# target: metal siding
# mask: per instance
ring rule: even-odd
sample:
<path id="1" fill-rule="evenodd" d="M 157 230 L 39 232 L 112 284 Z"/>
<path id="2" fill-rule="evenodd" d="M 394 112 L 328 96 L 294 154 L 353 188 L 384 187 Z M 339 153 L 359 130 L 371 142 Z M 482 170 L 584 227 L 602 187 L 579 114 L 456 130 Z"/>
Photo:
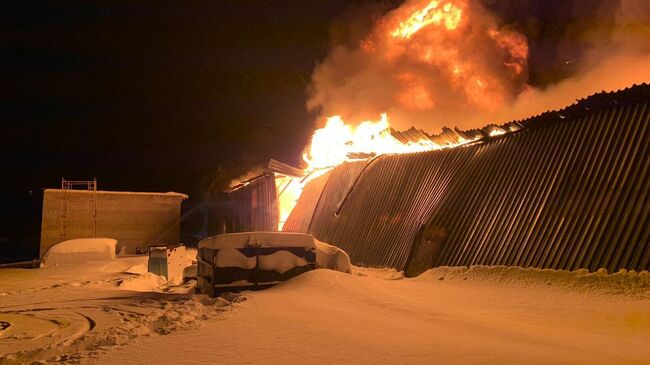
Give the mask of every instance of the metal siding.
<path id="1" fill-rule="evenodd" d="M 344 164 L 331 171 L 323 189 L 322 195 L 318 199 L 311 224 L 309 225 L 308 232 L 314 234 L 316 238 L 321 237 L 323 241 L 327 242 L 332 239 L 329 236 L 331 232 L 336 230 L 336 221 L 339 219 L 338 212 L 341 206 L 347 198 L 347 196 L 355 184 L 361 172 L 366 166 L 366 162 L 353 162 Z"/>
<path id="2" fill-rule="evenodd" d="M 279 215 L 276 195 L 275 178 L 273 174 L 265 174 L 232 191 L 228 194 L 229 212 L 226 227 L 227 233 L 237 232 L 260 231 L 277 231 Z"/>
<path id="3" fill-rule="evenodd" d="M 286 220 L 282 230 L 286 232 L 308 232 L 312 219 L 315 210 L 324 188 L 324 187 L 328 180 L 330 172 L 327 172 L 313 180 L 305 186 L 301 194 L 301 197 Z"/>
<path id="4" fill-rule="evenodd" d="M 647 103 L 640 103 L 593 114 L 574 121 L 567 121 L 536 130 L 524 131 L 501 141 L 487 142 L 476 149 L 489 149 L 490 159 L 476 158 L 464 168 L 469 175 L 456 182 L 460 187 L 449 195 L 449 203 L 462 207 L 463 214 L 445 222 L 452 233 L 438 261 L 437 265 L 513 265 L 560 269 L 573 269 L 584 267 L 594 270 L 604 267 L 613 272 L 623 267 L 638 270 L 647 269 L 647 265 L 636 264 L 648 249 L 648 243 L 642 232 L 648 223 L 647 199 L 648 191 L 648 116 Z M 476 183 L 468 184 L 464 180 L 476 178 Z M 433 220 L 444 220 L 444 216 L 433 216 Z M 609 208 L 603 217 L 603 205 Z"/>
<path id="5" fill-rule="evenodd" d="M 320 199 L 321 203 L 314 216 L 310 233 L 320 240 L 336 243 L 348 253 L 355 262 L 378 266 L 404 266 L 413 242 L 415 232 L 428 217 L 451 179 L 450 175 L 455 173 L 455 161 L 469 154 L 470 150 L 464 149 L 463 153 L 457 153 L 450 150 L 437 154 L 423 153 L 404 155 L 384 155 L 367 164 L 361 173 L 360 164 L 345 164 L 334 169 Z M 340 185 L 350 186 L 350 178 L 358 174 L 358 178 L 349 192 L 338 188 Z"/>
<path id="6" fill-rule="evenodd" d="M 317 200 L 308 231 L 320 240 L 338 245 L 349 253 L 354 263 L 403 269 L 408 265 L 409 256 L 418 252 L 416 242 L 423 224 L 439 227 L 447 234 L 447 241 L 431 265 L 511 265 L 561 269 L 587 268 L 593 271 L 603 267 L 611 271 L 621 269 L 648 270 L 650 258 L 649 237 L 650 182 L 648 167 L 650 163 L 650 130 L 649 85 L 642 85 L 616 93 L 595 95 L 559 112 L 549 112 L 521 123 L 525 128 L 510 134 L 487 139 L 473 145 L 438 151 L 377 157 L 367 164 L 358 162 L 341 165 L 332 171 L 320 194 L 310 194 L 303 199 Z M 429 258 L 414 257 L 422 262 Z"/>

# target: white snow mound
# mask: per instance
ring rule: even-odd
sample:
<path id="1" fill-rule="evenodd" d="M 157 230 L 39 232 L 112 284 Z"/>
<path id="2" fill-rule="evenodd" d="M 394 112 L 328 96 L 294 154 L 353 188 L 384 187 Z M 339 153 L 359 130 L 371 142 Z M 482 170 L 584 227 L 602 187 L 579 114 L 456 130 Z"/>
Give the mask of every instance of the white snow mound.
<path id="1" fill-rule="evenodd" d="M 314 239 L 316 247 L 316 260 L 318 268 L 329 269 L 347 273 L 351 273 L 351 265 L 349 257 L 346 252 L 339 248 L 323 242 Z"/>
<path id="2" fill-rule="evenodd" d="M 256 257 L 248 257 L 235 248 L 223 248 L 218 251 L 215 257 L 215 266 L 221 268 L 232 267 L 246 269 L 253 269 L 256 265 Z"/>
<path id="3" fill-rule="evenodd" d="M 167 282 L 164 277 L 148 272 L 141 275 L 135 276 L 134 277 L 125 279 L 119 286 L 120 289 L 125 290 L 135 291 L 142 292 L 163 292 Z"/>
<path id="4" fill-rule="evenodd" d="M 288 251 L 281 250 L 268 255 L 259 255 L 259 266 L 262 270 L 271 271 L 275 271 L 282 274 L 296 267 L 307 266 L 307 261 L 303 258 L 299 257 Z"/>
<path id="5" fill-rule="evenodd" d="M 42 266 L 47 266 L 77 264 L 84 263 L 89 261 L 112 260 L 116 257 L 115 252 L 117 240 L 109 238 L 83 238 L 64 241 L 54 245 L 47 250 L 42 259 Z"/>

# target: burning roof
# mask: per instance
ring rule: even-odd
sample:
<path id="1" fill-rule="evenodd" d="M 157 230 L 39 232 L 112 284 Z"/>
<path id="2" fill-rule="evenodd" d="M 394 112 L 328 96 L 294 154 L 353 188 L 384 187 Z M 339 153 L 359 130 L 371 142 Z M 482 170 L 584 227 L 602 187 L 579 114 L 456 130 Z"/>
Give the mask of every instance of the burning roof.
<path id="1" fill-rule="evenodd" d="M 551 111 L 516 123 L 520 128 L 514 132 L 492 137 L 490 128 L 477 131 L 484 137 L 462 148 L 447 148 L 416 153 L 382 155 L 368 161 L 346 162 L 305 186 L 305 192 L 285 224 L 285 230 L 307 232 L 319 239 L 339 246 L 348 252 L 355 263 L 402 268 L 413 274 L 435 265 L 514 265 L 561 269 L 587 268 L 593 270 L 603 267 L 613 272 L 620 268 L 647 270 L 650 266 L 649 196 L 650 137 L 649 122 L 650 85 L 644 84 L 616 92 L 596 94 L 559 111 Z"/>
<path id="2" fill-rule="evenodd" d="M 346 162 L 364 160 L 386 154 L 410 153 L 437 150 L 486 142 L 496 137 L 541 127 L 545 125 L 572 119 L 620 104 L 633 102 L 647 98 L 648 85 L 644 84 L 616 92 L 603 92 L 578 101 L 572 105 L 557 111 L 550 111 L 523 120 L 513 121 L 498 125 L 490 124 L 482 128 L 466 130 L 444 128 L 440 134 L 432 135 L 414 128 L 404 131 L 397 131 L 390 127 L 386 114 L 377 122 L 367 121 L 355 127 L 346 124 L 339 118 L 331 118 L 325 127 L 316 131 L 310 145 L 305 152 L 305 168 L 299 168 L 271 159 L 261 175 L 235 185 L 229 191 L 235 191 L 269 174 L 275 177 L 275 185 L 280 213 L 278 226 L 280 230 L 300 197 L 302 191 L 309 182 L 333 168 Z"/>

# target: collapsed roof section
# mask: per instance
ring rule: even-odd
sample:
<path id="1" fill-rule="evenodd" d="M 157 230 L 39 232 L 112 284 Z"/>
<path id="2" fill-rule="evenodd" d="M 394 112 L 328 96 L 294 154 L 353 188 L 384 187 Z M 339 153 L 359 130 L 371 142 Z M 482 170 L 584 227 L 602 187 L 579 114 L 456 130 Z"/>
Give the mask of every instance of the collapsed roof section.
<path id="1" fill-rule="evenodd" d="M 292 184 L 304 178 L 306 174 L 304 170 L 276 160 L 271 159 L 257 176 L 235 184 L 226 190 L 226 210 L 220 214 L 225 215 L 224 223 L 221 231 L 211 232 L 211 234 L 256 231 L 277 231 L 290 212 L 280 211 L 280 197 L 291 194 Z"/>

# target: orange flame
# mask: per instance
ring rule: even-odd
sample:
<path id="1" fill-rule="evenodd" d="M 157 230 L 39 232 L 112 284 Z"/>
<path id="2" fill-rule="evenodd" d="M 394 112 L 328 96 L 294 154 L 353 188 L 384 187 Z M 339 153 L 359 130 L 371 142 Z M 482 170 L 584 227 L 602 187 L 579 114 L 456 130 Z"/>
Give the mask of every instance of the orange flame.
<path id="1" fill-rule="evenodd" d="M 507 79 L 513 79 L 523 74 L 527 63 L 528 49 L 526 39 L 519 33 L 495 29 L 493 24 L 485 23 L 473 29 L 475 40 L 464 40 L 469 37 L 462 31 L 472 20 L 468 0 L 450 0 L 445 2 L 437 0 L 411 1 L 412 6 L 398 9 L 381 21 L 372 34 L 361 43 L 362 49 L 370 53 L 381 52 L 389 64 L 395 63 L 406 64 L 413 68 L 427 70 L 437 70 L 437 76 L 451 83 L 453 89 L 464 95 L 467 102 L 480 110 L 494 111 L 502 106 L 507 97 Z M 415 76 L 413 72 L 401 72 L 393 76 L 400 87 L 395 96 L 396 101 L 409 110 L 432 110 L 437 104 L 434 81 L 423 82 L 421 76 Z M 487 42 L 492 42 L 495 51 L 501 55 L 503 68 L 511 72 L 511 76 L 505 76 L 484 65 L 485 61 L 482 57 L 469 57 L 473 46 L 468 46 L 467 42 L 483 42 L 477 38 L 477 32 Z"/>
<path id="2" fill-rule="evenodd" d="M 514 31 L 500 27 L 498 20 L 475 0 L 407 0 L 404 4 L 377 20 L 370 34 L 360 41 L 358 50 L 337 46 L 313 74 L 314 92 L 309 103 L 310 108 L 319 108 L 327 115 L 341 115 L 345 118 L 361 120 L 389 110 L 397 125 L 409 123 L 422 125 L 428 119 L 439 126 L 446 116 L 451 115 L 458 119 L 471 119 L 473 115 L 482 115 L 497 111 L 520 94 L 526 83 L 528 48 L 526 37 Z M 424 111 L 431 111 L 426 120 Z"/>
<path id="3" fill-rule="evenodd" d="M 459 109 L 494 111 L 500 108 L 507 99 L 513 83 L 525 71 L 528 52 L 527 42 L 523 35 L 510 31 L 498 29 L 495 21 L 481 13 L 480 6 L 470 8 L 470 0 L 410 0 L 378 21 L 372 33 L 360 43 L 360 48 L 355 56 L 373 61 L 367 64 L 376 68 L 369 74 L 389 82 L 363 84 L 362 92 L 376 85 L 385 85 L 390 91 L 389 98 L 382 99 L 382 103 L 391 102 L 413 112 L 432 110 L 439 107 L 446 112 Z M 324 127 L 315 131 L 310 144 L 303 156 L 308 165 L 303 179 L 296 178 L 279 181 L 281 228 L 301 194 L 303 187 L 315 177 L 345 162 L 364 157 L 386 154 L 418 152 L 456 146 L 471 142 L 461 139 L 451 146 L 440 146 L 428 139 L 403 144 L 392 135 L 387 115 L 383 113 L 378 121 L 365 121 L 353 127 L 337 115 L 328 118 Z M 365 103 L 350 106 L 347 99 L 340 104 L 348 109 L 365 108 Z M 344 86 L 343 94 L 348 96 L 350 85 L 359 85 L 356 78 Z M 373 105 L 378 111 L 391 109 L 391 105 Z M 494 136 L 507 132 L 495 129 L 489 133 Z M 335 108 L 335 113 L 346 113 L 340 108 Z"/>
<path id="4" fill-rule="evenodd" d="M 447 30 L 454 30 L 459 26 L 462 16 L 462 9 L 450 2 L 440 7 L 441 2 L 437 0 L 433 0 L 426 6 L 422 9 L 414 12 L 407 20 L 400 22 L 399 27 L 390 34 L 396 38 L 409 39 L 420 30 L 430 25 L 438 25 L 443 24 Z"/>
<path id="5" fill-rule="evenodd" d="M 387 115 L 383 113 L 378 121 L 365 121 L 354 127 L 344 122 L 340 116 L 334 116 L 327 118 L 326 125 L 313 133 L 311 142 L 303 155 L 303 159 L 309 165 L 305 170 L 305 176 L 300 178 L 284 176 L 276 177 L 276 188 L 278 192 L 278 201 L 280 212 L 280 218 L 279 231 L 283 226 L 298 200 L 306 184 L 335 167 L 346 162 L 387 154 L 420 152 L 458 146 L 472 141 L 461 138 L 454 144 L 441 146 L 428 139 L 421 139 L 416 142 L 403 143 L 395 138 L 391 133 L 391 129 Z"/>

